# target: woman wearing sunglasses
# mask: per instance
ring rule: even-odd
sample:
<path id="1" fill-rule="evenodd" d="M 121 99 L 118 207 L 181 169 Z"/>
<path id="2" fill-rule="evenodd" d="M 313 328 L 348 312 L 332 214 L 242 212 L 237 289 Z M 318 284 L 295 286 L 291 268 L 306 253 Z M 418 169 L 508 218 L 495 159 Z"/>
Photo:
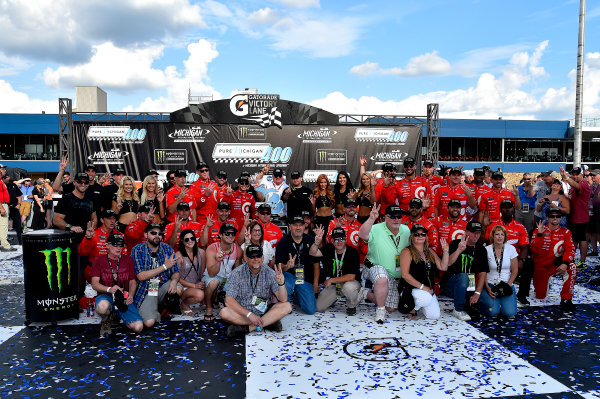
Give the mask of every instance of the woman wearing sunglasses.
<path id="1" fill-rule="evenodd" d="M 544 224 L 547 224 L 548 220 L 546 214 L 551 207 L 557 207 L 561 210 L 562 214 L 560 222 L 560 227 L 567 227 L 567 220 L 566 215 L 570 214 L 570 201 L 564 194 L 562 184 L 558 179 L 554 179 L 551 188 L 550 194 L 543 196 L 536 206 L 536 211 L 541 213 Z"/>
<path id="2" fill-rule="evenodd" d="M 197 240 L 194 231 L 190 229 L 186 229 L 181 232 L 176 257 L 180 272 L 180 277 L 179 282 L 183 287 L 183 293 L 181 297 L 181 307 L 183 315 L 188 316 L 193 316 L 193 312 L 189 305 L 200 303 L 204 300 L 204 293 L 205 283 L 201 281 L 206 265 L 205 251 L 197 246 Z"/>
<path id="3" fill-rule="evenodd" d="M 245 241 L 241 247 L 244 252 L 249 245 L 253 244 L 258 246 L 262 248 L 263 252 L 263 261 L 262 266 L 268 266 L 274 268 L 275 263 L 274 256 L 275 254 L 273 248 L 270 243 L 264 240 L 264 231 L 262 225 L 257 221 L 252 221 L 246 230 Z M 248 259 L 243 259 L 246 261 Z"/>
<path id="4" fill-rule="evenodd" d="M 415 224 L 411 229 L 411 234 L 409 238 L 409 246 L 401 251 L 400 258 L 400 263 L 402 275 L 402 280 L 401 284 L 410 289 L 414 302 L 414 308 L 407 314 L 411 320 L 418 320 L 418 311 L 421 310 L 425 318 L 430 319 L 438 319 L 440 316 L 440 309 L 437 297 L 433 291 L 435 277 L 437 270 L 446 271 L 448 267 L 449 251 L 448 243 L 443 239 L 439 241 L 443 251 L 443 257 L 440 259 L 436 253 L 430 249 L 427 236 L 428 231 L 423 225 Z"/>

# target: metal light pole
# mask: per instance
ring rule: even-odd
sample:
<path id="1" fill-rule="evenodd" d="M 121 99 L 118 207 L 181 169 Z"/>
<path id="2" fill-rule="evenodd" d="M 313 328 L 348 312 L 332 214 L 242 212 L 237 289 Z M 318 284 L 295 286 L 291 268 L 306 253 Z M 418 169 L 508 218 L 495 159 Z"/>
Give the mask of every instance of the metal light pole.
<path id="1" fill-rule="evenodd" d="M 582 118 L 583 96 L 583 80 L 584 58 L 584 42 L 585 20 L 585 0 L 580 0 L 579 25 L 577 64 L 576 93 L 574 139 L 573 167 L 581 166 L 582 144 Z"/>

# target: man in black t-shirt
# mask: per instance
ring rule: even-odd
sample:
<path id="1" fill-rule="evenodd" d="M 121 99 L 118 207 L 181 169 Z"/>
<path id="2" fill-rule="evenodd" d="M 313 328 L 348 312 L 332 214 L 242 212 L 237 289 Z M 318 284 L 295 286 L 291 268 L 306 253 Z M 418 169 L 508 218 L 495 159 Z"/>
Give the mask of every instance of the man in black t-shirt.
<path id="1" fill-rule="evenodd" d="M 367 290 L 361 287 L 360 280 L 360 258 L 358 252 L 355 248 L 351 247 L 346 244 L 347 239 L 345 230 L 339 227 L 332 230 L 332 244 L 326 244 L 323 248 L 319 249 L 324 235 L 324 230 L 322 226 L 318 226 L 315 230 L 315 240 L 310 249 L 309 254 L 315 258 L 319 258 L 323 265 L 322 279 L 324 288 L 319 294 L 317 301 L 317 312 L 323 312 L 336 302 L 338 295 L 346 297 L 346 302 L 347 306 L 346 311 L 347 315 L 351 316 L 356 314 L 356 307 L 366 296 Z"/>
<path id="2" fill-rule="evenodd" d="M 484 285 L 489 268 L 487 258 L 487 253 L 484 246 L 478 242 L 482 231 L 482 224 L 476 221 L 472 221 L 467 224 L 465 235 L 461 239 L 453 240 L 449 245 L 450 258 L 448 262 L 450 265 L 444 275 L 442 281 L 446 295 L 454 299 L 454 305 L 453 316 L 463 321 L 468 321 L 472 319 L 465 311 L 467 296 L 472 293 L 469 300 L 470 305 L 477 303 Z M 475 286 L 475 277 L 478 273 L 477 283 Z"/>
<path id="3" fill-rule="evenodd" d="M 75 190 L 71 193 L 63 196 L 59 201 L 54 210 L 54 215 L 53 222 L 56 228 L 63 230 L 74 232 L 74 242 L 78 245 L 82 240 L 89 221 L 93 221 L 95 226 L 97 223 L 97 219 L 92 198 L 87 192 L 89 185 L 89 178 L 86 173 L 82 172 L 76 174 L 74 181 Z"/>
<path id="4" fill-rule="evenodd" d="M 319 268 L 317 263 L 316 266 L 314 260 L 309 254 L 309 249 L 314 241 L 313 237 L 304 233 L 305 224 L 304 219 L 301 215 L 297 215 L 290 218 L 289 223 L 290 233 L 282 237 L 277 245 L 275 255 L 275 261 L 283 271 L 288 297 L 288 301 L 291 302 L 293 297 L 302 310 L 307 314 L 314 314 L 316 310 L 316 302 L 315 295 L 318 291 Z"/>
<path id="5" fill-rule="evenodd" d="M 285 189 L 282 198 L 283 201 L 287 203 L 287 216 L 289 217 L 302 214 L 302 211 L 308 211 L 312 213 L 312 204 L 310 199 L 313 193 L 308 187 L 302 186 L 302 174 L 298 171 L 293 171 L 290 175 L 291 181 L 291 185 Z"/>

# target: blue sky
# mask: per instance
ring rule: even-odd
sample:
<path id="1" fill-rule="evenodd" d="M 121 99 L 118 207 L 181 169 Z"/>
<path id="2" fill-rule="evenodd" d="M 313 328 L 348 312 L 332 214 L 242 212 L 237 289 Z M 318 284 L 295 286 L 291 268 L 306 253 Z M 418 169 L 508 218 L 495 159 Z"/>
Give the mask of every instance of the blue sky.
<path id="1" fill-rule="evenodd" d="M 258 88 L 261 93 L 280 94 L 282 98 L 309 103 L 337 113 L 425 115 L 427 103 L 438 101 L 442 118 L 568 119 L 573 118 L 579 1 L 381 1 L 284 0 L 256 1 L 121 0 L 118 4 L 104 1 L 38 0 L 33 2 L 9 1 L 0 3 L 0 112 L 57 112 L 57 97 L 75 97 L 75 85 L 98 85 L 107 92 L 110 111 L 173 111 L 186 106 L 188 87 L 194 95 L 212 95 L 214 99 L 229 98 L 236 89 Z M 600 0 L 587 0 L 584 117 L 600 117 Z"/>

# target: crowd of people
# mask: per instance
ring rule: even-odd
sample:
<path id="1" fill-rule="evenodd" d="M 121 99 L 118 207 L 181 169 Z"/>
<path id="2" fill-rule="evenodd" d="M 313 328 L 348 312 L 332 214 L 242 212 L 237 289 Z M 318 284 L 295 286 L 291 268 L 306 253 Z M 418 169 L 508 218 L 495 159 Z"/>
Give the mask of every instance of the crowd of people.
<path id="1" fill-rule="evenodd" d="M 433 160 L 423 161 L 421 177 L 416 175 L 417 165 L 413 158 L 403 159 L 403 178 L 398 178 L 396 166 L 387 162 L 381 170 L 366 172 L 367 159 L 363 155 L 356 189 L 349 174 L 339 170 L 334 183 L 324 174 L 318 176 L 314 191 L 303 184 L 301 172 L 265 167 L 254 175 L 244 172 L 233 178 L 218 170 L 213 181 L 207 163 L 196 165 L 197 181 L 187 185 L 188 170 L 170 170 L 163 185 L 156 170 L 150 170 L 136 189 L 136 180 L 120 169 L 97 176 L 94 164 L 70 178 L 65 157 L 51 189 L 63 195 L 54 209 L 53 228 L 71 231 L 79 253 L 81 294 L 87 280 L 96 292 L 96 311 L 102 318 L 101 335 L 111 332 L 111 318 L 120 318 L 133 332 L 148 328 L 171 312 L 194 315 L 193 304 L 205 304 L 204 321 L 213 321 L 220 306 L 219 316 L 230 324 L 227 332 L 231 337 L 262 329 L 282 331 L 281 319 L 292 310 L 293 301 L 303 313 L 325 312 L 340 298 L 345 298 L 347 316 L 356 315 L 358 305 L 366 300 L 376 305 L 375 320 L 383 324 L 389 313 L 398 310 L 411 319 L 441 317 L 437 296 L 443 293 L 453 300 L 453 316 L 464 321 L 480 314 L 513 318 L 517 312 L 517 302 L 528 306 L 531 282 L 539 299 L 546 297 L 551 276 L 563 275 L 560 306 L 566 311 L 576 310 L 572 301 L 577 268 L 584 264 L 591 241 L 591 256 L 597 256 L 600 230 L 600 171 L 576 169 L 523 174 L 521 182 L 508 189 L 502 172 L 479 167 L 471 171 L 442 167 L 435 172 Z M 14 182 L 3 173 L 0 189 L 1 213 L 0 244 L 8 251 L 5 230 L 9 216 L 18 227 L 27 197 L 39 215 L 36 219 L 42 227 L 46 196 L 38 181 L 30 192 L 30 179 Z M 574 263 L 577 246 L 580 251 L 580 264 Z M 266 197 L 276 192 L 277 203 Z"/>

